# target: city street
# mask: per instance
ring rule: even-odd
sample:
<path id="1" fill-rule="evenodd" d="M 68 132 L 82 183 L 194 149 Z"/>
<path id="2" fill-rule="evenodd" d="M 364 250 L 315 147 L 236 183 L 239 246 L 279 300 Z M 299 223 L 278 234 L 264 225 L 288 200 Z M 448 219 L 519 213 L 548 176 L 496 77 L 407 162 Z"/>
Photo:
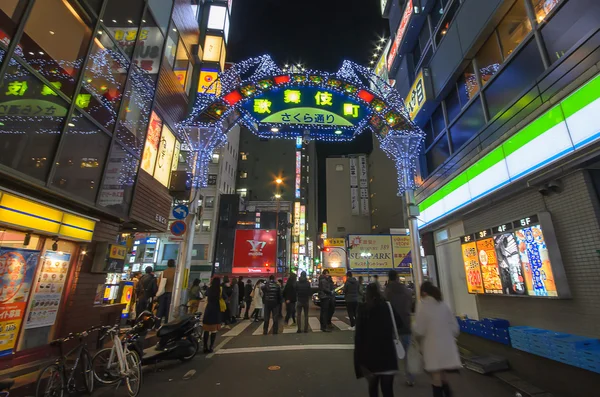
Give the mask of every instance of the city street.
<path id="1" fill-rule="evenodd" d="M 189 363 L 173 362 L 161 365 L 157 368 L 147 367 L 144 372 L 145 377 L 140 396 L 175 396 L 182 397 L 203 395 L 212 396 L 230 396 L 242 394 L 247 397 L 319 396 L 368 396 L 366 381 L 355 379 L 353 364 L 353 331 L 347 330 L 348 322 L 344 308 L 337 308 L 335 318 L 336 329 L 331 333 L 313 332 L 298 335 L 295 328 L 287 328 L 284 334 L 262 336 L 262 323 L 250 323 L 244 320 L 231 330 L 223 330 L 217 339 L 218 348 L 213 355 L 199 355 Z M 464 369 L 460 374 L 452 375 L 451 382 L 457 397 L 512 397 L 515 393 L 495 378 L 477 374 Z M 397 395 L 418 397 L 431 395 L 431 387 L 426 376 L 421 375 L 414 388 L 405 387 L 403 376 L 396 377 L 395 390 Z M 103 388 L 94 393 L 94 397 L 125 396 L 126 392 L 122 386 L 115 394 L 115 388 Z M 316 324 L 318 310 L 312 309 L 310 321 Z"/>

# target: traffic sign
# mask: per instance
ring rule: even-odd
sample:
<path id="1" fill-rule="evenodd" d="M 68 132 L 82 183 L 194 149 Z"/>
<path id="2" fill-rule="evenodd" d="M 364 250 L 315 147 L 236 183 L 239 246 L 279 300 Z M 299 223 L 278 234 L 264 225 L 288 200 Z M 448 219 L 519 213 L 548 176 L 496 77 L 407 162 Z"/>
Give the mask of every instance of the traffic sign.
<path id="1" fill-rule="evenodd" d="M 189 214 L 189 209 L 187 205 L 182 204 L 175 207 L 174 206 L 173 212 L 172 212 L 175 219 L 181 220 L 186 218 Z"/>
<path id="2" fill-rule="evenodd" d="M 187 227 L 184 221 L 179 220 L 172 223 L 170 229 L 171 233 L 175 236 L 180 236 L 184 234 L 185 234 Z"/>

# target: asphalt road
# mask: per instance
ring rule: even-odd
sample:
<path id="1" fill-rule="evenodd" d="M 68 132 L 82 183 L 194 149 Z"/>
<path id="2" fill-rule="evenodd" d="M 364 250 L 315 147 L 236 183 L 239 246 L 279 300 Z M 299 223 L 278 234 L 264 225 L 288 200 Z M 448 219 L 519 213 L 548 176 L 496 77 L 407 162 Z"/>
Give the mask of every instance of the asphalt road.
<path id="1" fill-rule="evenodd" d="M 218 350 L 212 355 L 199 355 L 192 361 L 185 363 L 173 362 L 145 368 L 141 397 L 166 396 L 188 397 L 206 396 L 283 397 L 368 396 L 366 381 L 355 379 L 353 367 L 353 331 L 347 330 L 348 322 L 344 308 L 337 308 L 336 315 L 338 327 L 331 333 L 310 332 L 305 334 L 296 334 L 293 328 L 280 335 L 262 335 L 262 323 L 242 323 L 231 331 L 223 330 L 217 339 Z M 498 379 L 463 370 L 460 374 L 452 375 L 451 382 L 456 397 L 514 397 L 515 393 Z M 403 374 L 396 377 L 395 392 L 397 396 L 419 397 L 432 395 L 430 384 L 426 375 L 418 376 L 416 387 L 405 387 Z M 94 393 L 94 397 L 126 396 L 125 387 L 117 388 L 100 388 Z M 310 314 L 316 319 L 317 311 L 314 307 Z"/>

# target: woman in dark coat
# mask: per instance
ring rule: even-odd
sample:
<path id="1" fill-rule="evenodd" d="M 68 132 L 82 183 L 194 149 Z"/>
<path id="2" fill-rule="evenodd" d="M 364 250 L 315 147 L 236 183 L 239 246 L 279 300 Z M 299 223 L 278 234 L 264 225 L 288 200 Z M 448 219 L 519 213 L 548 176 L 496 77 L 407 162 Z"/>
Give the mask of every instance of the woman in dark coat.
<path id="1" fill-rule="evenodd" d="M 354 358 L 355 370 L 357 378 L 365 377 L 368 381 L 370 397 L 378 397 L 378 389 L 381 388 L 383 397 L 393 397 L 393 387 L 394 377 L 398 370 L 398 360 L 394 343 L 394 331 L 393 324 L 389 309 L 380 292 L 378 284 L 372 283 L 366 287 L 366 302 L 359 307 L 356 328 Z"/>
<path id="2" fill-rule="evenodd" d="M 204 340 L 204 353 L 212 353 L 216 337 L 216 333 L 220 330 L 221 324 L 221 312 L 220 308 L 221 290 L 220 277 L 214 277 L 207 292 L 207 303 L 205 308 L 205 312 L 203 320 Z M 210 349 L 208 345 L 209 335 L 210 337 Z"/>

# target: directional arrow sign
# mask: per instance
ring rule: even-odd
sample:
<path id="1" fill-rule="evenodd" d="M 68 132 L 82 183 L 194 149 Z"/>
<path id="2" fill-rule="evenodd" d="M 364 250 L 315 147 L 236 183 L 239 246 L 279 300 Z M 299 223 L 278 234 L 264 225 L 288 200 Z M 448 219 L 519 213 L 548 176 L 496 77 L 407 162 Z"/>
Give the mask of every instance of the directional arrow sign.
<path id="1" fill-rule="evenodd" d="M 173 215 L 175 219 L 181 220 L 186 218 L 189 214 L 189 210 L 188 206 L 187 206 L 183 204 L 176 206 L 173 210 Z"/>
<path id="2" fill-rule="evenodd" d="M 187 227 L 184 221 L 179 220 L 172 223 L 170 229 L 171 233 L 175 236 L 182 236 L 186 231 Z"/>

